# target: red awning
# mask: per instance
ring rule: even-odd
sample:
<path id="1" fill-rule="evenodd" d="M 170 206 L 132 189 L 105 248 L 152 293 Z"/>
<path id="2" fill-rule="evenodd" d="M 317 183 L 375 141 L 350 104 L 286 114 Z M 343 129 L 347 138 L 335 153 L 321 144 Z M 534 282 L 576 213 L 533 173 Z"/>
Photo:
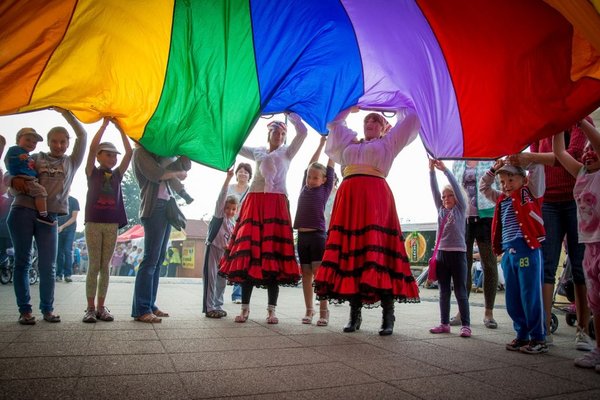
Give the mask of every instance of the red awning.
<path id="1" fill-rule="evenodd" d="M 117 242 L 124 242 L 139 238 L 144 237 L 144 229 L 142 225 L 135 225 L 127 231 L 117 237 Z"/>

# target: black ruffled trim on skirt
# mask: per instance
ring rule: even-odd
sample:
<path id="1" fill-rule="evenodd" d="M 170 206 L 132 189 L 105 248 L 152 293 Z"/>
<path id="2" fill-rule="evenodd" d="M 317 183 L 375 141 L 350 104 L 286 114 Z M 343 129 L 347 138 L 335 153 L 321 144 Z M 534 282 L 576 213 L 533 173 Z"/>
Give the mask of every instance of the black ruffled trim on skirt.
<path id="1" fill-rule="evenodd" d="M 217 274 L 220 276 L 227 279 L 227 284 L 230 285 L 244 283 L 249 283 L 253 286 L 260 288 L 267 289 L 270 285 L 275 284 L 279 286 L 290 287 L 296 287 L 301 280 L 296 276 L 287 279 L 278 278 L 279 274 L 277 273 L 273 273 L 263 272 L 264 279 L 259 279 L 249 278 L 247 271 L 237 271 L 227 275 L 220 272 Z"/>
<path id="2" fill-rule="evenodd" d="M 367 262 L 361 267 L 356 268 L 350 271 L 343 271 L 339 269 L 339 265 L 333 262 L 323 261 L 320 268 L 330 268 L 334 270 L 337 275 L 344 277 L 361 277 L 364 271 L 375 269 L 378 272 L 388 274 L 393 279 L 399 280 L 403 280 L 408 283 L 416 281 L 414 275 L 405 275 L 404 273 L 391 270 L 387 267 L 373 262 Z"/>
<path id="3" fill-rule="evenodd" d="M 398 230 L 394 229 L 386 228 L 379 225 L 368 225 L 360 229 L 347 229 L 340 225 L 334 225 L 329 228 L 329 231 L 333 231 L 332 230 L 340 232 L 345 235 L 359 236 L 364 235 L 369 231 L 378 231 L 388 235 L 395 236 L 399 236 L 403 242 L 404 241 L 404 237 Z"/>
<path id="4" fill-rule="evenodd" d="M 385 290 L 377 289 L 367 285 L 361 284 L 360 287 L 360 297 L 364 308 L 376 308 L 380 306 L 380 300 L 370 301 L 369 298 L 375 298 L 380 299 L 383 297 L 390 296 L 392 290 Z M 319 301 L 327 301 L 331 304 L 343 304 L 346 302 L 350 302 L 358 295 L 343 295 L 333 292 L 333 285 L 327 284 L 319 284 L 313 283 L 313 287 L 318 288 L 314 291 L 322 290 L 321 287 L 326 287 L 328 295 L 318 295 L 316 296 Z M 420 298 L 410 298 L 400 295 L 402 296 L 394 296 L 394 301 L 398 303 L 409 303 L 413 304 L 420 303 Z"/>
<path id="5" fill-rule="evenodd" d="M 340 252 L 339 258 L 347 260 L 351 258 L 363 256 L 368 252 L 376 252 L 385 254 L 387 256 L 402 260 L 403 262 L 408 263 L 411 261 L 405 256 L 399 252 L 397 252 L 381 246 L 368 245 L 356 250 L 349 252 Z M 332 250 L 341 251 L 341 246 L 337 244 L 330 244 L 326 246 L 326 250 Z"/>

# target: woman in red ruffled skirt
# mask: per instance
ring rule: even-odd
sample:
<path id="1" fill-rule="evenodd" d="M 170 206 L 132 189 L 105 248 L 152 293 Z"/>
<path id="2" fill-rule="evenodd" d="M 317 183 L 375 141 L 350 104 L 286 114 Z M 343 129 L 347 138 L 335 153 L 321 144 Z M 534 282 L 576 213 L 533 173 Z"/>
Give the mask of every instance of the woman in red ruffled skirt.
<path id="1" fill-rule="evenodd" d="M 356 133 L 347 128 L 344 121 L 349 111 L 345 111 L 330 124 L 326 152 L 328 156 L 343 166 L 342 173 L 344 179 L 337 192 L 330 223 L 325 253 L 315 278 L 315 291 L 319 299 L 340 302 L 349 301 L 351 306 L 350 319 L 343 332 L 353 332 L 360 329 L 362 305 L 374 306 L 380 303 L 383 309 L 382 324 L 379 335 L 390 335 L 393 331 L 394 319 L 394 302 L 419 302 L 418 288 L 410 268 L 393 195 L 385 179 L 397 154 L 416 137 L 420 124 L 415 114 L 399 115 L 399 121 L 392 129 L 382 115 L 374 113 L 367 115 L 364 121 L 365 140 L 356 140 Z"/>
<path id="2" fill-rule="evenodd" d="M 291 159 L 295 156 L 307 135 L 307 130 L 298 115 L 291 113 L 289 119 L 296 128 L 296 135 L 289 146 L 284 145 L 288 125 L 277 120 L 268 124 L 268 147 L 243 147 L 239 153 L 243 156 L 255 160 L 257 164 L 256 172 L 248 194 L 245 199 L 237 222 L 224 255 L 221 260 L 219 274 L 226 277 L 230 283 L 240 283 L 242 288 L 242 297 L 241 314 L 235 317 L 235 322 L 246 322 L 249 315 L 249 304 L 254 286 L 268 289 L 268 306 L 267 323 L 274 324 L 279 322 L 275 313 L 280 285 L 296 285 L 300 279 L 300 271 L 295 256 L 292 227 L 286 188 L 286 178 Z"/>

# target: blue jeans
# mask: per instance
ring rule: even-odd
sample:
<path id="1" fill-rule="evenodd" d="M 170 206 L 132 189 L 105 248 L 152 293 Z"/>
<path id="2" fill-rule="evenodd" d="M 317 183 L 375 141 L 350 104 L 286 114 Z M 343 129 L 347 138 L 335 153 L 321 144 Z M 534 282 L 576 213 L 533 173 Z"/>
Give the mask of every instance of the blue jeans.
<path id="1" fill-rule="evenodd" d="M 542 242 L 543 262 L 543 282 L 547 284 L 554 284 L 563 240 L 566 234 L 567 246 L 567 252 L 572 265 L 573 282 L 576 284 L 585 284 L 585 279 L 582 264 L 585 248 L 584 244 L 579 244 L 578 239 L 577 208 L 575 200 L 563 202 L 544 202 L 542 206 L 543 219 L 546 232 L 546 239 Z"/>
<path id="2" fill-rule="evenodd" d="M 57 277 L 69 277 L 72 275 L 73 257 L 73 243 L 75 234 L 75 230 L 68 230 L 62 232 L 58 234 L 58 251 L 56 265 L 57 263 L 56 274 Z"/>
<path id="3" fill-rule="evenodd" d="M 505 292 L 507 312 L 513 321 L 513 326 L 519 340 L 532 340 L 541 341 L 545 340 L 544 312 L 542 298 L 542 256 L 541 249 L 530 249 L 524 240 L 520 238 L 508 243 L 503 243 L 502 267 L 505 280 Z"/>
<path id="4" fill-rule="evenodd" d="M 136 275 L 132 309 L 132 317 L 138 317 L 155 311 L 159 308 L 155 305 L 160 275 L 160 269 L 165 257 L 166 251 L 171 229 L 166 217 L 166 201 L 158 199 L 150 217 L 141 219 L 145 234 L 144 239 L 144 255 Z"/>
<path id="5" fill-rule="evenodd" d="M 241 285 L 237 284 L 234 284 L 231 298 L 232 296 L 232 301 L 241 300 L 242 296 L 242 290 Z"/>
<path id="6" fill-rule="evenodd" d="M 52 226 L 37 221 L 37 210 L 18 206 L 11 208 L 7 222 L 15 253 L 14 258 L 15 263 L 13 279 L 17 303 L 20 313 L 32 313 L 29 282 L 29 270 L 31 266 L 31 250 L 34 237 L 38 250 L 38 264 L 40 284 L 39 288 L 40 294 L 40 303 L 39 307 L 42 313 L 51 313 L 53 308 L 55 281 L 55 263 L 57 252 L 57 244 L 58 238 L 56 225 Z"/>

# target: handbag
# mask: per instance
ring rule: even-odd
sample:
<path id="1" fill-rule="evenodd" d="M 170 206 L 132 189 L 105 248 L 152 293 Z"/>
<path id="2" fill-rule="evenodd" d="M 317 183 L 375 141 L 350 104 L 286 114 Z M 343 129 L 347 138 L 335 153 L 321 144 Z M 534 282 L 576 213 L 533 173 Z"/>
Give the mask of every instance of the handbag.
<path id="1" fill-rule="evenodd" d="M 187 220 L 185 216 L 181 211 L 177 203 L 175 198 L 171 192 L 170 186 L 167 183 L 167 187 L 170 197 L 166 205 L 166 218 L 170 225 L 176 230 L 180 231 L 186 227 Z"/>
<path id="2" fill-rule="evenodd" d="M 447 219 L 450 213 L 449 211 L 442 221 L 440 225 L 439 235 L 438 235 L 432 256 L 428 261 L 428 281 L 432 282 L 437 280 L 437 254 L 439 245 Z"/>

